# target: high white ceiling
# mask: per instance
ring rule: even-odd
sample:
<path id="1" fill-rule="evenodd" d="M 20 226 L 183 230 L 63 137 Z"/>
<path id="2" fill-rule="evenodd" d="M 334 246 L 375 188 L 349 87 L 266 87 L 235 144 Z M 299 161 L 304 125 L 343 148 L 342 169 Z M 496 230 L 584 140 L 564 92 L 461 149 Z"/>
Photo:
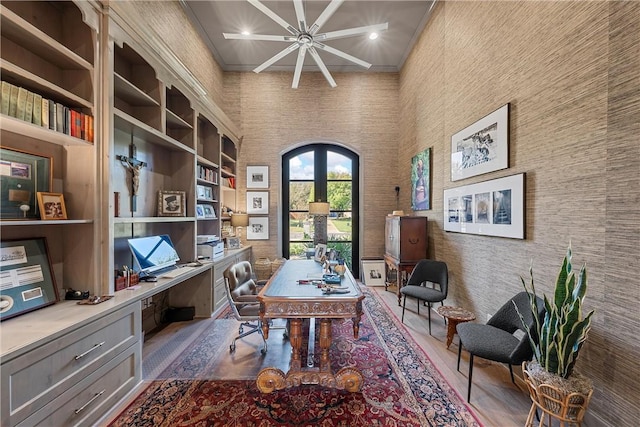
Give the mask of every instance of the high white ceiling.
<path id="1" fill-rule="evenodd" d="M 372 64 L 369 71 L 380 72 L 394 72 L 399 71 L 426 23 L 435 0 L 382 1 L 370 0 L 346 0 L 329 19 L 319 32 L 334 31 L 388 22 L 389 28 L 376 40 L 369 40 L 366 35 L 362 35 L 327 41 L 327 45 Z M 238 33 L 247 30 L 254 34 L 289 35 L 286 30 L 245 0 L 180 0 L 185 11 L 201 34 L 219 65 L 226 71 L 250 71 L 269 59 L 290 44 L 283 42 L 239 40 L 225 40 L 222 33 Z M 262 0 L 263 4 L 297 29 L 295 9 L 292 0 Z M 320 55 L 329 70 L 335 72 L 366 71 L 361 67 L 328 52 L 320 51 Z M 314 22 L 331 1 L 328 0 L 304 0 L 306 22 L 310 24 Z M 294 51 L 264 71 L 293 71 L 297 56 Z M 317 71 L 318 67 L 311 57 L 307 55 L 303 71 Z"/>

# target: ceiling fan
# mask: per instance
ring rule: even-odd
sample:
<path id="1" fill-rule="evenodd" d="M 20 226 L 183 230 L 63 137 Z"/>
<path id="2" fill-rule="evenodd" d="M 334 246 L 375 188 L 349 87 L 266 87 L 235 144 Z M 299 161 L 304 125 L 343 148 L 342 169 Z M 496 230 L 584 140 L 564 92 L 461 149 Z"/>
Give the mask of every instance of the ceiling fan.
<path id="1" fill-rule="evenodd" d="M 372 64 L 357 58 L 342 51 L 331 47 L 322 42 L 329 40 L 349 37 L 388 29 L 388 23 L 378 24 L 328 32 L 318 33 L 321 28 L 345 0 L 332 0 L 312 25 L 309 26 L 305 18 L 303 0 L 293 0 L 298 27 L 292 26 L 258 0 L 246 0 L 251 4 L 289 32 L 292 35 L 262 35 L 223 33 L 225 39 L 255 40 L 264 41 L 291 42 L 290 45 L 257 67 L 252 71 L 259 73 L 276 62 L 298 49 L 298 57 L 296 63 L 292 88 L 297 89 L 306 54 L 308 51 L 332 88 L 338 86 L 318 53 L 317 49 L 333 54 L 368 69 Z"/>

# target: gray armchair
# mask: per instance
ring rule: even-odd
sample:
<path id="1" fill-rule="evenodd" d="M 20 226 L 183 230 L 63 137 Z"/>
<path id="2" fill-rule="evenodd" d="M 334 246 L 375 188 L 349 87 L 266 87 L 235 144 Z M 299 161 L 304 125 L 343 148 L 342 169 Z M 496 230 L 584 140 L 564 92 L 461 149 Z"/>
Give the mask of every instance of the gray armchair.
<path id="1" fill-rule="evenodd" d="M 469 403 L 471 390 L 474 355 L 485 359 L 508 364 L 512 382 L 515 382 L 512 365 L 519 365 L 526 361 L 531 360 L 533 354 L 527 333 L 516 310 L 515 305 L 532 332 L 534 332 L 535 319 L 532 314 L 529 301 L 529 294 L 523 291 L 519 293 L 501 307 L 489 320 L 486 324 L 470 323 L 462 323 L 457 325 L 457 331 L 459 338 L 457 368 L 459 372 L 462 346 L 470 353 L 467 400 Z M 538 314 L 539 320 L 543 318 L 545 310 L 543 300 L 537 296 L 539 310 Z M 532 338 L 537 341 L 537 335 Z"/>
<path id="2" fill-rule="evenodd" d="M 401 294 L 404 295 L 403 301 L 402 320 L 403 322 L 407 295 L 417 299 L 418 306 L 417 310 L 419 315 L 420 306 L 423 301 L 428 305 L 429 334 L 431 334 L 431 304 L 438 301 L 442 305 L 448 294 L 448 271 L 446 263 L 439 261 L 422 259 L 414 268 L 405 286 L 400 289 Z M 434 285 L 437 284 L 438 288 Z"/>
<path id="3" fill-rule="evenodd" d="M 241 322 L 239 329 L 239 335 L 235 337 L 230 347 L 230 352 L 235 351 L 237 340 L 256 332 L 260 334 L 263 340 L 262 354 L 267 353 L 267 343 L 263 335 L 259 314 L 260 306 L 257 295 L 266 281 L 255 282 L 251 264 L 247 261 L 242 261 L 231 266 L 224 271 L 226 295 L 234 317 Z M 245 327 L 250 328 L 244 332 Z"/>

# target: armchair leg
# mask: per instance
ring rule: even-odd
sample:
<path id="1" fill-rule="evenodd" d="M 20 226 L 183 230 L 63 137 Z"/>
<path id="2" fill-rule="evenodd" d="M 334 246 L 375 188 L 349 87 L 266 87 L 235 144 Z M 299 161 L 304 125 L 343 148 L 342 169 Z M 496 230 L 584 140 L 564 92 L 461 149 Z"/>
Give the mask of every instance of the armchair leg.
<path id="1" fill-rule="evenodd" d="M 513 369 L 511 364 L 508 364 L 510 372 L 512 383 L 516 384 L 515 383 L 514 375 L 513 373 Z"/>
<path id="2" fill-rule="evenodd" d="M 468 385 L 467 402 L 470 403 L 470 397 L 471 391 L 472 381 L 473 363 L 474 357 L 473 353 L 470 353 L 469 368 L 468 381 Z"/>
<path id="3" fill-rule="evenodd" d="M 428 305 L 428 313 L 429 331 L 430 336 L 431 334 L 431 302 L 429 302 Z"/>
<path id="4" fill-rule="evenodd" d="M 405 293 L 403 300 L 402 311 L 402 316 L 401 321 L 403 324 L 404 320 L 404 317 L 406 301 L 406 295 Z"/>
<path id="5" fill-rule="evenodd" d="M 461 341 L 459 339 L 458 352 L 457 366 L 457 370 L 459 373 L 460 363 L 461 357 L 462 345 Z"/>

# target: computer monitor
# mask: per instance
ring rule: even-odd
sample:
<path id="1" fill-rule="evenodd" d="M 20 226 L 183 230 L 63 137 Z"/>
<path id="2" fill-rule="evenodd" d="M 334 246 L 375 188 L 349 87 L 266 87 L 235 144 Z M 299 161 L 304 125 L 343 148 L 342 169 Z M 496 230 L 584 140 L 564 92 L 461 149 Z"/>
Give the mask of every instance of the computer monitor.
<path id="1" fill-rule="evenodd" d="M 152 275 L 160 270 L 164 270 L 175 266 L 180 259 L 170 238 L 168 235 L 152 236 L 128 239 L 128 244 L 133 255 L 134 261 L 134 269 L 143 277 L 148 275 Z"/>

